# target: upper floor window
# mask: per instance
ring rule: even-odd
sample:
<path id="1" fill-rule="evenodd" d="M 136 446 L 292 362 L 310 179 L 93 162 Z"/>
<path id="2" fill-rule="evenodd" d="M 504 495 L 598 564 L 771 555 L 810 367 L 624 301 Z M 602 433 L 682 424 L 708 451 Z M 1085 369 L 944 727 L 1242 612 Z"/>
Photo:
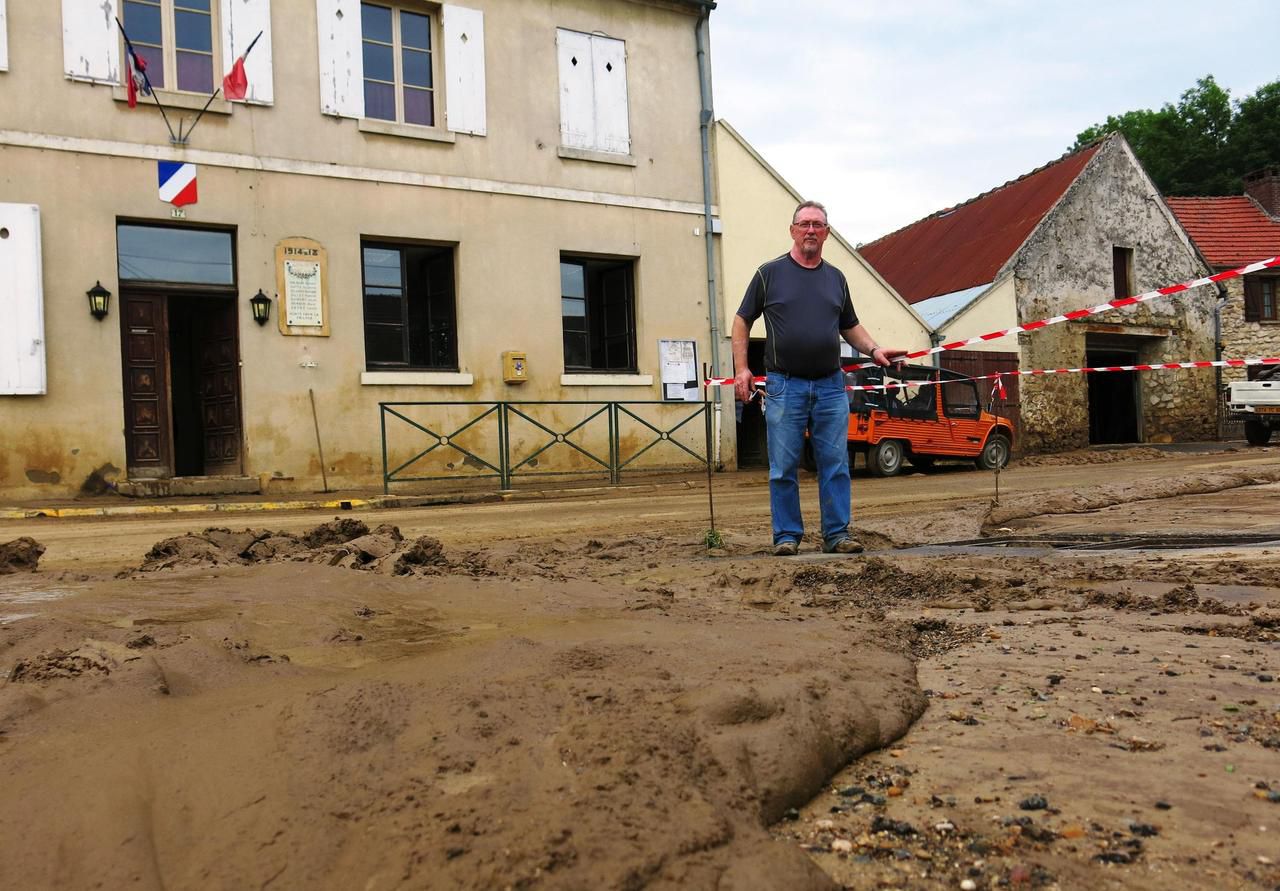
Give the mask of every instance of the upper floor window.
<path id="1" fill-rule="evenodd" d="M 369 370 L 458 370 L 454 275 L 454 248 L 447 246 L 364 241 L 362 245 L 362 259 L 366 363 Z"/>
<path id="2" fill-rule="evenodd" d="M 361 3 L 364 83 L 364 115 L 369 118 L 428 126 L 435 126 L 432 26 L 432 17 L 426 13 L 368 3 Z"/>
<path id="3" fill-rule="evenodd" d="M 617 39 L 557 28 L 557 43 L 560 90 L 561 142 L 564 147 L 629 155 L 630 145 L 625 42 Z"/>
<path id="4" fill-rule="evenodd" d="M 1113 246 L 1113 269 L 1114 297 L 1118 299 L 1133 295 L 1133 262 L 1134 252 L 1132 248 Z"/>
<path id="5" fill-rule="evenodd" d="M 633 261 L 626 261 L 563 257 L 560 264 L 563 343 L 565 372 L 604 372 L 633 373 L 637 372 L 635 313 L 633 291 Z"/>
<path id="6" fill-rule="evenodd" d="M 1245 321 L 1280 321 L 1280 277 L 1253 274 L 1244 278 L 1244 313 Z"/>
<path id="7" fill-rule="evenodd" d="M 146 62 L 146 72 L 153 88 L 212 94 L 215 82 L 214 43 L 215 26 L 211 0 L 125 0 L 123 6 L 124 24 L 134 48 Z"/>

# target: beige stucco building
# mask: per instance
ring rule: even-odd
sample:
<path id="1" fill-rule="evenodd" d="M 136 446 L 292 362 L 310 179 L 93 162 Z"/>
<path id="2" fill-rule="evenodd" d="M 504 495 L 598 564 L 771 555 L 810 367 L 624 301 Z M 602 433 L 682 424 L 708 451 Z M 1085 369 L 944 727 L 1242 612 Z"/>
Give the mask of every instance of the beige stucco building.
<path id="1" fill-rule="evenodd" d="M 16 498 L 70 494 L 128 480 L 217 476 L 275 492 L 382 484 L 381 402 L 456 403 L 417 418 L 431 433 L 400 423 L 387 439 L 391 467 L 434 444 L 417 473 L 498 470 L 497 427 L 488 419 L 456 435 L 471 456 L 450 448 L 449 435 L 480 411 L 460 403 L 683 400 L 670 368 L 674 357 L 709 362 L 713 340 L 706 221 L 714 214 L 698 124 L 710 78 L 702 71 L 710 3 L 631 0 L 467 0 L 465 6 L 407 0 L 216 0 L 200 15 L 163 0 L 122 22 L 155 83 L 155 96 L 128 101 L 129 52 L 114 17 L 125 15 L 120 1 L 0 4 L 0 258 L 15 274 L 0 286 L 0 310 L 14 322 L 0 347 L 0 492 Z M 551 432 L 514 419 L 505 431 L 516 453 L 572 439 L 603 455 L 611 437 L 588 405 L 536 409 Z M 243 100 L 214 99 L 197 123 L 198 111 L 256 37 L 244 64 L 248 86 Z M 98 283 L 112 295 L 104 318 L 91 316 L 86 293 Z M 255 325 L 249 298 L 260 293 L 271 300 L 269 323 Z M 644 431 L 613 434 L 619 449 L 640 449 Z M 590 460 L 571 455 L 566 466 L 599 470 Z M 198 199 L 186 204 L 183 188 L 194 175 Z M 644 461 L 668 461 L 658 447 Z"/>

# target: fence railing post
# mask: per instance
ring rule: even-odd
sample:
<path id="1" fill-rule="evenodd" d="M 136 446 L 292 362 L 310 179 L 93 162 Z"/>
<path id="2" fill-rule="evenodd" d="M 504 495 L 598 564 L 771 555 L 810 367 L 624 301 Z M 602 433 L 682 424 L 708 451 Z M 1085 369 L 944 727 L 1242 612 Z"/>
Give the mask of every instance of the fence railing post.
<path id="1" fill-rule="evenodd" d="M 384 495 L 389 495 L 388 451 L 387 446 L 386 423 L 386 409 L 384 405 L 379 403 L 380 415 L 381 440 L 382 462 L 382 468 Z"/>

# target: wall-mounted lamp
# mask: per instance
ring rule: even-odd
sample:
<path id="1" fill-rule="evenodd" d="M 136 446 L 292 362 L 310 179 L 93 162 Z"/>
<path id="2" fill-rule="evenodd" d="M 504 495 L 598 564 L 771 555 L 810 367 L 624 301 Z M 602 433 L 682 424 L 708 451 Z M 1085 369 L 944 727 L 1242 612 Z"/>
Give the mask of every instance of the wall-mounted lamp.
<path id="1" fill-rule="evenodd" d="M 253 318 L 260 326 L 266 324 L 269 319 L 272 300 L 265 295 L 261 289 L 259 290 L 250 300 Z"/>
<path id="2" fill-rule="evenodd" d="M 86 292 L 91 314 L 99 321 L 105 317 L 108 313 L 111 292 L 102 286 L 100 281 L 96 281 L 95 285 Z"/>

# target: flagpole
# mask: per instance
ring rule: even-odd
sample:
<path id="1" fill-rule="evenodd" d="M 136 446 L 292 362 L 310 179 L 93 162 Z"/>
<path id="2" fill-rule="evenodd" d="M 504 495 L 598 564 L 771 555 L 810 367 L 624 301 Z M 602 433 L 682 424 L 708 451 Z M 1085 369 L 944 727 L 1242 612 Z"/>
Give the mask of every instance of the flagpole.
<path id="1" fill-rule="evenodd" d="M 185 137 L 180 137 L 179 141 L 184 144 L 199 122 L 208 108 L 221 90 L 222 88 L 218 87 L 213 92 L 188 129 Z M 240 58 L 245 60 L 264 32 L 261 29 Z"/>
<path id="2" fill-rule="evenodd" d="M 180 144 L 181 140 L 174 135 L 173 129 L 169 122 L 163 106 L 149 80 L 145 67 L 140 67 L 141 72 L 148 91 L 152 96 L 161 114 L 171 138 L 171 142 Z M 119 18 L 115 17 L 119 29 L 126 42 L 127 50 L 135 59 L 139 58 Z"/>

